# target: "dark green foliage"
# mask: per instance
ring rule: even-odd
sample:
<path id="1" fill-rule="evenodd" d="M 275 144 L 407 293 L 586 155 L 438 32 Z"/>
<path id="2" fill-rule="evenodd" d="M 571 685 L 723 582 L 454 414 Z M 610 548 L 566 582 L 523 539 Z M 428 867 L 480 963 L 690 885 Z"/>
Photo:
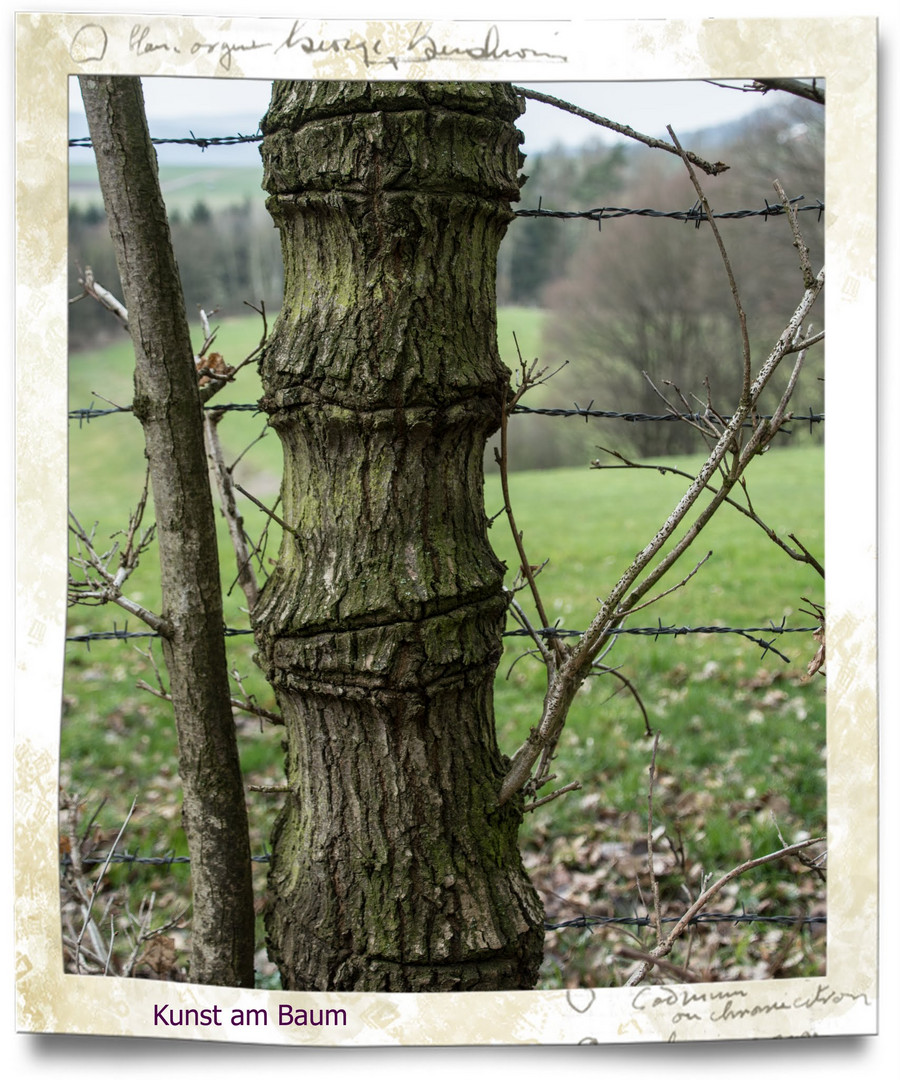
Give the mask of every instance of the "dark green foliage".
<path id="1" fill-rule="evenodd" d="M 609 148 L 597 145 L 578 152 L 552 151 L 526 156 L 524 169 L 527 180 L 522 189 L 520 207 L 529 209 L 562 210 L 583 209 L 615 203 L 622 186 L 627 158 L 624 148 L 620 144 Z M 570 222 L 551 219 L 522 219 L 513 224 L 502 246 L 498 262 L 498 295 L 502 303 L 529 306 L 544 306 L 546 288 L 566 275 L 572 256 L 583 233 L 583 228 Z"/>
<path id="2" fill-rule="evenodd" d="M 243 300 L 258 305 L 262 299 L 270 311 L 277 309 L 281 296 L 283 278 L 278 235 L 265 211 L 261 192 L 256 200 L 247 199 L 224 207 L 198 200 L 186 212 L 170 216 L 171 234 L 188 309 L 191 313 L 198 307 L 224 309 L 231 314 L 239 314 Z M 121 289 L 104 214 L 92 203 L 82 210 L 80 202 L 72 204 L 69 215 L 69 295 L 75 297 L 82 291 L 78 281 L 87 265 L 91 267 L 95 280 L 121 299 Z M 69 308 L 69 347 L 76 349 L 125 334 L 105 309 L 87 297 Z"/>

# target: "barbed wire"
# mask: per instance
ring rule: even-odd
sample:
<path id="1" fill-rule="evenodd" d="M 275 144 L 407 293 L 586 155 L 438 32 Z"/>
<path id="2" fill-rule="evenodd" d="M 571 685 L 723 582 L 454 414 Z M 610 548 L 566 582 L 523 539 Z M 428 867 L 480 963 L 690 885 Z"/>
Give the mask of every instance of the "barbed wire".
<path id="1" fill-rule="evenodd" d="M 567 220 L 581 219 L 595 221 L 602 230 L 602 221 L 632 216 L 693 222 L 696 229 L 709 218 L 699 199 L 690 209 L 666 211 L 649 208 L 600 207 L 580 211 L 544 210 L 540 197 L 537 209 L 517 209 L 513 216 L 520 218 L 549 218 Z M 191 131 L 189 137 L 171 138 L 150 137 L 153 145 L 195 145 L 203 151 L 210 147 L 227 146 L 262 142 L 262 134 L 198 137 Z M 784 216 L 786 209 L 780 204 L 772 204 L 765 198 L 763 208 L 714 212 L 711 218 L 735 220 Z M 817 222 L 821 222 L 826 205 L 820 198 L 801 206 L 797 205 L 807 196 L 801 195 L 789 199 L 790 205 L 798 212 L 816 211 Z M 69 139 L 69 148 L 92 149 L 92 142 L 90 136 Z"/>
<path id="2" fill-rule="evenodd" d="M 518 405 L 513 409 L 513 413 L 557 417 L 582 417 L 586 421 L 591 418 L 624 420 L 631 423 L 687 421 L 700 422 L 709 418 L 707 413 L 695 412 L 654 414 L 650 413 L 593 409 L 593 399 L 587 407 L 581 407 L 574 401 L 573 408 L 551 407 L 540 408 Z M 133 406 L 114 406 L 103 410 L 92 406 L 69 410 L 68 419 L 79 421 L 79 426 L 94 419 L 119 414 L 132 414 Z M 214 412 L 246 411 L 262 413 L 259 403 L 224 403 L 219 405 L 203 405 L 204 410 Z M 815 413 L 809 406 L 806 413 L 793 413 L 792 419 L 809 423 L 811 432 L 813 424 L 824 423 L 825 413 Z M 772 414 L 757 414 L 757 420 L 772 420 Z M 732 416 L 724 415 L 715 418 L 722 423 L 728 423 Z"/>
<path id="3" fill-rule="evenodd" d="M 114 406 L 104 409 L 97 409 L 91 403 L 90 407 L 71 409 L 68 414 L 68 420 L 79 420 L 79 426 L 94 419 L 119 414 L 133 414 L 133 406 Z M 203 405 L 204 411 L 215 412 L 234 412 L 247 411 L 261 413 L 262 411 L 258 403 L 223 403 L 216 405 Z"/>
<path id="4" fill-rule="evenodd" d="M 123 640 L 141 638 L 159 638 L 163 635 L 156 631 L 128 631 L 127 626 L 123 629 L 116 628 L 114 623 L 114 628 L 109 631 L 99 631 L 69 636 L 64 640 L 74 643 L 89 643 L 93 641 L 108 640 Z M 251 629 L 224 627 L 222 632 L 225 637 L 245 636 L 254 633 Z"/>
<path id="5" fill-rule="evenodd" d="M 755 923 L 795 927 L 827 924 L 827 915 L 806 915 L 766 914 L 743 911 L 739 913 L 711 912 L 700 912 L 688 920 L 688 925 L 718 924 L 727 923 L 735 925 Z M 634 928 L 650 927 L 656 924 L 650 916 L 604 916 L 582 915 L 575 918 L 557 922 L 544 920 L 544 928 L 546 932 L 573 929 L 592 929 L 603 926 L 626 926 Z M 92 866 L 114 864 L 159 866 L 187 865 L 191 861 L 189 856 L 141 856 L 125 852 L 102 856 L 88 856 L 81 859 L 81 866 Z M 264 854 L 251 856 L 251 862 L 266 864 L 272 860 L 269 852 Z M 60 865 L 64 871 L 74 865 L 69 854 L 62 856 Z M 662 916 L 660 922 L 665 924 L 678 922 L 681 916 Z"/>
<path id="6" fill-rule="evenodd" d="M 706 912 L 699 913 L 688 920 L 688 925 L 696 925 L 706 923 L 730 923 L 734 924 L 763 923 L 787 926 L 823 925 L 827 923 L 827 916 L 821 915 L 798 916 L 792 915 L 767 915 L 747 912 L 737 913 Z M 623 925 L 637 927 L 652 927 L 656 921 L 649 916 L 614 916 L 610 917 L 583 915 L 576 918 L 556 923 L 545 921 L 545 930 L 555 930 L 573 928 L 591 929 L 595 926 L 606 925 Z M 660 923 L 674 923 L 679 921 L 680 916 L 662 916 Z"/>
<path id="7" fill-rule="evenodd" d="M 512 412 L 517 413 L 558 417 L 583 417 L 587 423 L 588 418 L 621 419 L 632 423 L 649 422 L 671 422 L 676 421 L 703 422 L 711 419 L 710 414 L 705 412 L 694 412 L 654 414 L 639 412 L 627 412 L 593 409 L 593 401 L 583 409 L 575 402 L 572 408 L 534 408 L 518 404 Z M 809 406 L 807 413 L 792 413 L 790 419 L 809 422 L 811 433 L 813 424 L 823 423 L 825 419 L 824 413 L 814 413 Z M 725 425 L 733 418 L 729 415 L 716 415 L 715 420 Z M 756 420 L 773 420 L 773 414 L 756 414 Z M 749 420 L 745 426 L 753 427 Z"/>
<path id="8" fill-rule="evenodd" d="M 750 633 L 812 633 L 819 627 L 797 627 L 775 626 L 739 628 L 718 625 L 693 627 L 683 626 L 659 626 L 653 627 L 623 627 L 610 630 L 610 635 L 633 635 L 654 637 L 665 636 L 679 636 L 695 634 L 733 634 L 746 635 Z M 110 631 L 98 631 L 66 637 L 67 642 L 137 638 L 157 638 L 162 635 L 156 631 L 144 631 L 132 632 L 125 630 L 114 629 Z M 537 635 L 548 638 L 583 637 L 584 631 L 554 627 L 535 629 Z M 252 635 L 253 629 L 224 627 L 223 636 Z M 504 632 L 503 637 L 530 636 L 530 631 L 517 629 Z"/>
<path id="9" fill-rule="evenodd" d="M 689 925 L 726 923 L 737 924 L 759 923 L 786 926 L 823 925 L 827 923 L 827 915 L 799 915 L 765 914 L 743 911 L 739 913 L 701 912 L 689 919 Z M 635 927 L 652 927 L 656 922 L 649 915 L 613 916 L 580 915 L 572 919 L 555 922 L 546 919 L 543 926 L 547 932 L 568 929 L 591 929 L 595 927 L 611 925 Z M 176 865 L 190 865 L 190 856 L 180 856 L 169 853 L 163 856 L 143 856 L 127 852 L 114 852 L 107 855 L 83 856 L 80 861 L 83 867 L 114 864 L 123 865 L 144 865 L 158 867 L 170 867 Z M 251 863 L 268 864 L 271 860 L 271 853 L 265 853 L 251 856 Z M 60 866 L 65 871 L 74 865 L 71 855 L 67 853 L 60 858 Z M 679 915 L 661 917 L 660 923 L 675 923 L 679 921 Z"/>
<path id="10" fill-rule="evenodd" d="M 766 641 L 754 635 L 761 633 L 769 634 L 798 633 L 812 634 L 820 627 L 786 627 L 784 617 L 780 625 L 771 624 L 765 627 L 755 627 L 741 628 L 715 625 L 694 627 L 682 626 L 663 626 L 660 619 L 657 627 L 621 627 L 609 630 L 609 636 L 631 635 L 647 637 L 652 637 L 655 641 L 661 636 L 671 636 L 675 637 L 698 634 L 732 634 L 744 637 L 761 648 L 763 657 L 770 651 L 786 663 L 790 662 L 789 658 L 773 645 L 773 641 Z M 582 637 L 584 632 L 554 627 L 536 629 L 535 634 L 543 638 Z M 530 637 L 532 633 L 524 628 L 504 632 L 503 637 Z"/>
<path id="11" fill-rule="evenodd" d="M 151 143 L 155 145 L 165 145 L 169 144 L 184 145 L 196 145 L 202 150 L 215 146 L 235 145 L 244 143 L 262 142 L 263 136 L 258 133 L 249 136 L 239 134 L 232 136 L 198 137 L 191 131 L 190 137 L 174 138 L 167 138 L 151 137 Z M 81 148 L 92 149 L 93 145 L 90 136 L 69 139 L 68 144 L 70 148 Z"/>
<path id="12" fill-rule="evenodd" d="M 566 220 L 583 219 L 597 222 L 601 230 L 603 221 L 632 216 L 693 222 L 698 229 L 704 221 L 709 221 L 709 216 L 699 201 L 688 210 L 663 211 L 649 208 L 600 207 L 581 211 L 549 210 L 542 209 L 542 201 L 540 198 L 536 209 L 521 209 L 514 211 L 514 216 L 520 218 L 549 218 Z M 761 217 L 765 220 L 784 215 L 787 210 L 780 204 L 771 204 L 764 198 L 764 208 L 714 212 L 711 218 L 737 220 Z M 806 197 L 802 195 L 790 198 L 789 203 L 796 212 L 817 212 L 817 221 L 821 222 L 826 204 L 820 199 L 805 205 L 796 205 Z"/>
<path id="13" fill-rule="evenodd" d="M 182 865 L 191 863 L 190 856 L 180 856 L 169 853 L 163 856 L 142 856 L 126 852 L 114 852 L 108 855 L 90 856 L 83 856 L 80 861 L 82 866 L 104 865 L 108 863 L 113 864 L 133 864 L 159 866 Z M 251 862 L 262 863 L 268 863 L 271 857 L 269 853 L 250 856 Z M 60 864 L 65 870 L 74 864 L 71 855 L 67 853 L 60 858 Z"/>
<path id="14" fill-rule="evenodd" d="M 763 657 L 770 651 L 788 664 L 790 660 L 769 641 L 758 638 L 756 634 L 813 633 L 818 627 L 787 628 L 783 618 L 780 626 L 773 623 L 764 627 L 700 626 L 663 626 L 660 620 L 656 627 L 621 627 L 609 632 L 614 636 L 628 634 L 658 638 L 662 636 L 681 636 L 695 634 L 732 634 L 744 637 L 761 648 Z M 654 414 L 593 409 L 593 399 L 585 409 L 574 402 L 574 409 L 515 407 L 515 413 L 561 417 L 582 416 L 586 423 L 589 418 L 621 419 L 627 422 L 670 422 L 676 420 L 703 420 L 705 413 L 677 413 Z M 154 631 L 127 631 L 127 623 L 124 629 L 114 628 L 110 631 L 99 631 L 67 636 L 66 642 L 89 644 L 94 641 L 139 638 L 159 638 L 160 634 Z M 98 410 L 92 403 L 90 407 L 71 410 L 68 415 L 81 424 L 99 418 L 133 411 L 131 406 L 114 406 Z M 226 403 L 219 405 L 203 405 L 204 410 L 221 412 L 234 411 L 261 412 L 258 403 Z M 580 637 L 585 632 L 557 627 L 544 627 L 535 632 L 545 638 Z M 811 408 L 801 417 L 811 425 L 824 421 L 824 414 L 815 414 Z M 252 634 L 252 630 L 226 627 L 223 632 L 226 637 Z M 528 630 L 518 629 L 504 632 L 503 637 L 528 636 Z M 726 424 L 730 417 L 717 417 Z M 756 419 L 772 419 L 767 415 Z"/>
<path id="15" fill-rule="evenodd" d="M 767 641 L 754 635 L 760 634 L 815 633 L 820 627 L 787 627 L 783 619 L 780 625 L 772 624 L 762 627 L 748 627 L 744 628 L 714 625 L 693 627 L 685 626 L 663 626 L 661 622 L 655 627 L 620 627 L 609 630 L 609 636 L 632 635 L 657 639 L 662 636 L 676 637 L 703 634 L 731 634 L 743 637 L 762 649 L 762 655 L 772 652 L 787 664 L 791 659 L 775 647 L 773 641 Z M 66 636 L 67 643 L 86 643 L 89 648 L 92 641 L 136 639 L 141 638 L 160 638 L 160 634 L 155 631 L 131 631 L 115 628 L 110 631 L 98 631 Z M 555 627 L 546 627 L 533 631 L 537 635 L 546 638 L 582 637 L 584 631 Z M 225 627 L 222 634 L 227 637 L 251 635 L 253 630 Z M 530 631 L 523 629 L 506 630 L 501 636 L 505 638 L 532 636 Z"/>

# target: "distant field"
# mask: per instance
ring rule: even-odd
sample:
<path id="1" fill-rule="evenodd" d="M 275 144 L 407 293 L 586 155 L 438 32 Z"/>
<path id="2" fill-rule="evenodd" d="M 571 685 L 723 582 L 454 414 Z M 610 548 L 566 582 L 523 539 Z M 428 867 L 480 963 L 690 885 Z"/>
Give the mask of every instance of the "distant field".
<path id="1" fill-rule="evenodd" d="M 777 827 L 787 840 L 825 830 L 825 679 L 803 677 L 816 645 L 809 633 L 777 635 L 762 629 L 752 636 L 772 642 L 788 662 L 743 637 L 729 634 L 621 637 L 607 659 L 638 691 L 652 727 L 660 732 L 657 822 L 686 845 L 685 861 L 667 869 L 663 895 L 673 902 L 682 884 L 695 890 L 699 878 L 778 846 Z M 648 744 L 638 703 L 614 675 L 592 679 L 578 695 L 556 756 L 557 784 L 581 780 L 583 789 L 527 816 L 522 830 L 526 858 L 551 910 L 567 916 L 615 900 L 615 910 L 638 902 L 613 875 L 605 851 L 640 849 L 647 799 Z M 141 654 L 149 639 L 67 645 L 61 749 L 61 785 L 82 795 L 92 812 L 106 798 L 99 820 L 107 830 L 120 826 L 134 797 L 139 803 L 124 844 L 145 854 L 183 853 L 174 736 L 166 703 L 134 687 L 138 679 L 154 683 L 152 668 Z M 551 617 L 567 629 L 584 630 L 602 596 L 653 533 L 685 488 L 686 480 L 654 472 L 597 471 L 585 468 L 513 473 L 512 498 L 531 564 L 550 560 L 539 579 Z M 674 585 L 709 550 L 713 557 L 687 585 L 629 620 L 629 626 L 725 627 L 810 626 L 804 597 L 823 602 L 823 584 L 809 568 L 790 561 L 758 528 L 727 506 L 702 536 L 687 564 L 659 588 Z M 139 426 L 124 414 L 70 426 L 70 505 L 85 526 L 99 520 L 98 536 L 107 537 L 123 525 L 139 493 L 144 468 Z M 776 530 L 796 533 L 808 548 L 823 556 L 823 463 L 822 447 L 800 447 L 769 451 L 755 463 L 748 480 L 756 511 Z M 497 675 L 495 707 L 500 748 L 511 754 L 539 717 L 545 685 L 542 670 L 522 639 L 510 638 Z M 131 401 L 131 349 L 125 339 L 120 346 L 70 357 L 70 406 L 88 406 L 92 390 L 121 405 Z M 248 783 L 278 784 L 282 775 L 279 731 L 238 717 L 239 741 Z M 805 896 L 782 867 L 766 867 L 729 896 L 735 906 L 783 912 Z M 270 505 L 278 495 L 281 446 L 270 432 L 238 466 L 238 481 Z M 500 313 L 500 343 L 505 362 L 514 366 L 513 328 L 527 360 L 539 352 L 540 312 L 515 310 Z M 114 871 L 112 880 L 157 892 L 160 912 L 183 905 L 186 870 L 173 868 L 140 877 L 135 869 Z M 275 707 L 271 692 L 256 671 L 250 637 L 229 638 L 229 660 L 264 707 Z M 247 354 L 259 340 L 259 320 L 224 322 L 216 347 L 232 362 Z M 266 429 L 264 417 L 236 412 L 220 428 L 231 460 Z M 119 609 L 70 608 L 69 634 L 122 627 L 126 621 Z M 249 795 L 254 850 L 263 850 L 277 804 L 277 796 Z M 233 584 L 233 561 L 221 532 L 227 624 L 245 628 L 249 623 Z M 152 552 L 131 585 L 133 594 L 152 609 L 159 600 Z M 519 563 L 502 514 L 489 532 L 496 550 L 513 572 Z M 254 376 L 242 376 L 221 400 L 254 401 L 260 391 Z M 484 493 L 488 516 L 503 509 L 496 469 L 489 469 Z M 266 519 L 248 503 L 243 508 L 250 534 L 258 537 Z M 694 457 L 667 462 L 689 470 L 700 461 Z M 567 985 L 561 975 L 547 971 L 545 985 Z M 264 869 L 256 869 L 258 889 L 264 889 Z"/>
<path id="2" fill-rule="evenodd" d="M 208 166 L 160 166 L 160 179 L 163 196 L 170 214 L 178 212 L 186 217 L 198 202 L 204 202 L 210 210 L 217 210 L 244 203 L 248 199 L 263 200 L 266 194 L 262 189 L 262 167 L 261 162 L 258 168 L 245 166 L 212 168 Z M 84 209 L 90 206 L 103 206 L 95 163 L 70 164 L 69 202 Z"/>

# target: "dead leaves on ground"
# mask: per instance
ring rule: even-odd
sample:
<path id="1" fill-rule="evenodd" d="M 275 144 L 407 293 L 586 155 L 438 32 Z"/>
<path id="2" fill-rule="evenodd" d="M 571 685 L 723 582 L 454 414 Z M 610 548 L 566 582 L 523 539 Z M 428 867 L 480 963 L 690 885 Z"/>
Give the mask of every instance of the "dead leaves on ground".
<path id="1" fill-rule="evenodd" d="M 550 815 L 539 821 L 523 860 L 544 902 L 547 923 L 554 924 L 589 916 L 604 919 L 643 919 L 653 914 L 653 889 L 645 814 L 605 812 L 598 794 L 589 794 L 580 801 L 586 827 L 577 835 L 556 835 Z M 715 794 L 705 790 L 679 790 L 673 776 L 661 775 L 656 788 L 652 864 L 659 890 L 662 917 L 680 917 L 704 888 L 733 867 L 703 862 L 709 818 L 716 817 L 720 829 L 723 815 L 740 842 L 742 860 L 766 853 L 751 848 L 749 821 L 776 818 L 791 836 L 798 832 L 785 796 L 769 791 L 731 805 L 724 816 Z M 668 959 L 701 981 L 727 981 L 822 975 L 825 970 L 825 925 L 720 922 L 693 925 Z M 647 952 L 657 943 L 653 928 L 620 923 L 549 930 L 541 986 L 547 989 L 623 985 L 635 962 L 619 955 L 621 945 Z M 727 884 L 708 909 L 721 915 L 820 916 L 826 913 L 824 880 L 793 858 L 768 866 L 769 874 L 750 873 Z M 671 973 L 655 972 L 649 981 L 678 982 Z M 773 825 L 771 851 L 781 846 Z"/>

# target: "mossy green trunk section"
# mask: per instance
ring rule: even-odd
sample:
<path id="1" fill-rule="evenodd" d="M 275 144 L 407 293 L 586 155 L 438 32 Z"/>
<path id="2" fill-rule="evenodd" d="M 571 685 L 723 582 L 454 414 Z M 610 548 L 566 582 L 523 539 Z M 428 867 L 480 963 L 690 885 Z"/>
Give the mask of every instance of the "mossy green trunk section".
<path id="1" fill-rule="evenodd" d="M 504 623 L 503 568 L 487 543 L 482 464 L 485 439 L 497 427 L 508 378 L 496 348 L 495 261 L 518 189 L 518 102 L 509 87 L 490 84 L 277 82 L 264 126 L 263 155 L 270 210 L 281 232 L 286 274 L 284 306 L 261 364 L 267 410 L 284 446 L 283 509 L 288 525 L 278 563 L 253 614 L 261 662 L 278 695 L 286 726 L 289 796 L 275 827 L 267 919 L 268 942 L 287 989 L 361 991 L 449 991 L 530 988 L 535 982 L 543 948 L 542 906 L 522 866 L 517 843 L 520 808 L 495 804 L 505 765 L 496 745 L 491 691 Z"/>

